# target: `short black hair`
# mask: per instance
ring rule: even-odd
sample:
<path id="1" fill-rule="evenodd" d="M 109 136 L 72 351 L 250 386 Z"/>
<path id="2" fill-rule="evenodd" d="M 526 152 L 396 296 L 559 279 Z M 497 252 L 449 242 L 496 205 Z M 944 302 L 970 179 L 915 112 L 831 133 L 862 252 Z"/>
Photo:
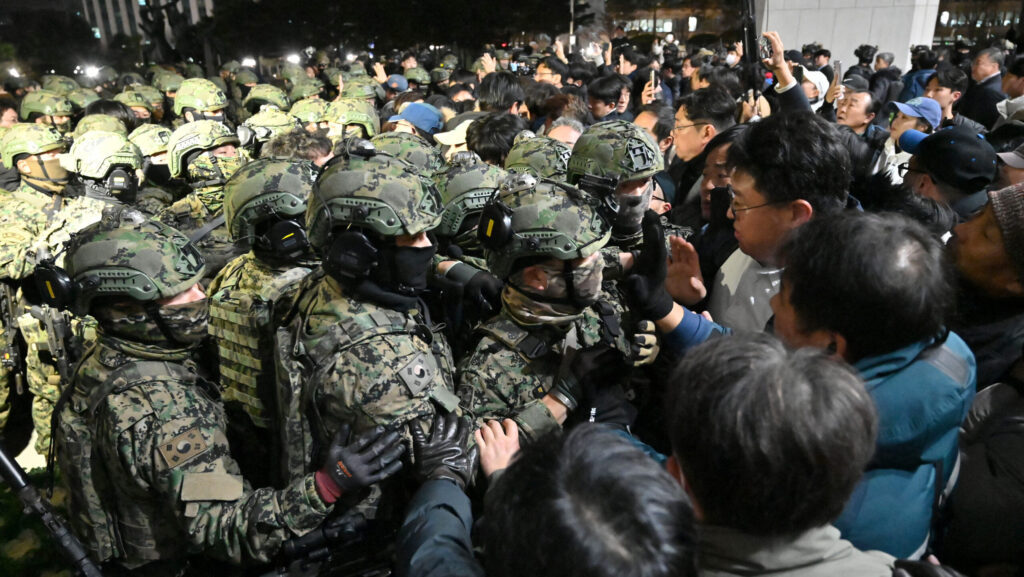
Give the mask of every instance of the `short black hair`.
<path id="1" fill-rule="evenodd" d="M 804 331 L 825 330 L 834 331 L 846 338 L 847 358 L 852 361 L 893 351 L 941 335 L 954 301 L 954 292 L 948 263 L 940 241 L 919 223 L 897 214 L 871 214 L 845 210 L 839 214 L 813 219 L 797 229 L 781 248 L 780 257 L 786 267 L 783 276 L 784 289 Z"/>
<path id="2" fill-rule="evenodd" d="M 556 57 L 554 56 L 548 56 L 539 62 L 537 66 L 544 65 L 554 74 L 560 75 L 560 80 L 563 81 L 567 80 L 569 72 L 569 66 Z"/>
<path id="3" fill-rule="evenodd" d="M 750 124 L 737 124 L 716 134 L 705 146 L 705 152 L 709 153 L 714 150 L 724 145 L 731 144 L 745 132 L 750 126 Z"/>
<path id="4" fill-rule="evenodd" d="M 692 511 L 679 484 L 658 464 L 624 438 L 597 425 L 583 424 L 564 435 L 555 433 L 525 447 L 486 494 L 483 536 L 486 574 L 490 577 L 687 577 L 696 576 L 695 557 L 696 539 Z"/>
<path id="5" fill-rule="evenodd" d="M 125 104 L 119 101 L 102 99 L 93 102 L 86 106 L 83 112 L 83 117 L 95 114 L 101 114 L 113 117 L 121 121 L 125 126 L 129 134 L 140 125 L 140 121 L 135 115 L 133 111 Z"/>
<path id="6" fill-rule="evenodd" d="M 810 203 L 816 213 L 825 214 L 837 212 L 845 208 L 852 174 L 852 166 L 849 152 L 844 146 L 836 125 L 809 111 L 799 111 L 772 115 L 753 125 L 734 141 L 728 152 L 728 164 L 754 177 L 758 191 L 770 202 L 782 202 L 802 199 Z"/>
<path id="7" fill-rule="evenodd" d="M 648 113 L 653 114 L 656 118 L 656 123 L 652 130 L 659 141 L 666 139 L 670 136 L 675 124 L 674 113 L 672 107 L 663 102 L 655 101 L 642 107 L 638 113 Z"/>
<path id="8" fill-rule="evenodd" d="M 492 112 L 507 112 L 514 104 L 523 102 L 526 98 L 525 93 L 520 84 L 518 76 L 514 73 L 509 71 L 497 71 L 489 74 L 483 78 L 477 91 L 477 100 L 481 111 Z"/>
<path id="9" fill-rule="evenodd" d="M 953 91 L 966 92 L 968 84 L 968 78 L 965 72 L 958 67 L 950 66 L 938 69 L 928 80 L 929 83 L 934 79 L 938 84 L 938 86 L 947 88 Z"/>
<path id="10" fill-rule="evenodd" d="M 707 70 L 701 67 L 701 78 L 707 80 L 710 86 L 716 86 L 724 89 L 734 98 L 740 97 L 744 91 L 739 75 L 736 70 L 725 66 L 712 66 Z"/>
<path id="11" fill-rule="evenodd" d="M 478 154 L 485 162 L 499 166 L 503 166 L 506 157 L 513 145 L 515 137 L 522 131 L 528 129 L 525 121 L 519 117 L 506 112 L 493 112 L 476 120 L 469 125 L 467 132 L 467 146 L 469 150 Z"/>
<path id="12" fill-rule="evenodd" d="M 736 102 L 724 88 L 714 85 L 693 92 L 681 98 L 678 107 L 685 107 L 686 116 L 693 122 L 708 122 L 714 126 L 717 131 L 721 131 L 735 125 Z"/>
<path id="13" fill-rule="evenodd" d="M 549 83 L 538 82 L 534 82 L 525 90 L 524 101 L 533 118 L 541 117 L 544 106 L 548 99 L 560 93 L 557 87 Z"/>
<path id="14" fill-rule="evenodd" d="M 710 340 L 688 352 L 669 378 L 674 394 L 669 400 L 669 433 L 673 452 L 706 522 L 758 536 L 793 536 L 836 520 L 874 452 L 877 420 L 873 402 L 856 373 L 846 364 L 829 359 L 823 351 L 806 349 L 790 352 L 774 337 L 765 333 L 744 333 Z"/>
<path id="15" fill-rule="evenodd" d="M 830 50 L 826 49 L 821 49 L 814 52 L 813 56 L 816 58 L 820 56 L 824 56 L 828 58 L 831 58 L 831 54 Z"/>
<path id="16" fill-rule="evenodd" d="M 587 97 L 610 105 L 618 102 L 621 95 L 622 87 L 621 79 L 616 75 L 605 75 L 592 80 L 587 86 Z"/>
<path id="17" fill-rule="evenodd" d="M 914 63 L 916 63 L 918 69 L 934 69 L 938 63 L 938 57 L 936 53 L 929 49 L 923 49 L 916 52 L 912 59 Z"/>
<path id="18" fill-rule="evenodd" d="M 1017 55 L 1007 66 L 1007 74 L 1011 74 L 1018 77 L 1024 77 L 1024 56 Z"/>

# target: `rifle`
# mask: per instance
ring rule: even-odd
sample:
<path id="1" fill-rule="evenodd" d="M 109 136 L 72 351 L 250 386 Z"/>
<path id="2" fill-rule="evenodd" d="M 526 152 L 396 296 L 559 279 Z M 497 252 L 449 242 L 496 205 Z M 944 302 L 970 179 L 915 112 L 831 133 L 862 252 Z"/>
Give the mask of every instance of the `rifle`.
<path id="1" fill-rule="evenodd" d="M 71 383 L 72 375 L 73 366 L 68 345 L 72 335 L 68 318 L 64 312 L 52 307 L 30 306 L 30 315 L 44 324 L 49 352 L 57 368 L 60 377 L 62 390 Z"/>
<path id="2" fill-rule="evenodd" d="M 64 520 L 53 511 L 51 505 L 28 481 L 24 471 L 2 446 L 0 446 L 0 475 L 17 495 L 24 505 L 24 514 L 37 516 L 58 544 L 65 557 L 74 565 L 77 574 L 83 577 L 103 577 L 98 567 L 88 556 L 84 546 L 71 531 Z"/>
<path id="3" fill-rule="evenodd" d="M 0 365 L 14 374 L 17 395 L 24 395 L 24 378 L 22 372 L 22 355 L 18 345 L 17 308 L 14 289 L 5 282 L 0 282 L 0 320 L 3 324 L 3 334 L 0 341 Z"/>

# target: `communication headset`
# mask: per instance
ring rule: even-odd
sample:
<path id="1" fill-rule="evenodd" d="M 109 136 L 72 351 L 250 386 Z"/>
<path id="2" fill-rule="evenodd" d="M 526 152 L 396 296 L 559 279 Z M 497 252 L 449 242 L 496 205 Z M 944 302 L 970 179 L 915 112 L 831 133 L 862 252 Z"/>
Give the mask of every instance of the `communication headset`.
<path id="1" fill-rule="evenodd" d="M 36 265 L 33 275 L 36 292 L 41 303 L 59 310 L 70 310 L 81 289 L 78 285 L 63 268 L 56 266 L 52 259 L 46 259 Z"/>
<path id="2" fill-rule="evenodd" d="M 305 230 L 299 223 L 291 219 L 284 219 L 276 222 L 268 229 L 266 233 L 257 237 L 256 242 L 260 247 L 269 252 L 278 258 L 286 260 L 293 260 L 303 255 L 309 247 L 309 241 Z"/>
<path id="3" fill-rule="evenodd" d="M 138 179 L 133 169 L 123 165 L 116 165 L 111 169 L 103 182 L 104 187 L 113 195 L 125 202 L 134 202 L 138 191 Z"/>

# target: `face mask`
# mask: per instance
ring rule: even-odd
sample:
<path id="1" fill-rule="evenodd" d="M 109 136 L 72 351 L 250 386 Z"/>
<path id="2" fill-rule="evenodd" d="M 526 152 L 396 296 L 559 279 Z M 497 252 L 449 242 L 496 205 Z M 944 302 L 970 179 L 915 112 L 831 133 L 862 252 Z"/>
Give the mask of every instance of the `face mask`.
<path id="1" fill-rule="evenodd" d="M 195 121 L 200 120 L 208 120 L 215 121 L 220 123 L 224 123 L 225 119 L 225 115 L 223 112 L 215 114 L 195 111 L 192 112 L 194 122 Z"/>
<path id="2" fill-rule="evenodd" d="M 194 188 L 207 188 L 223 185 L 246 162 L 240 155 L 229 157 L 215 157 L 207 151 L 197 157 L 188 167 L 190 185 Z"/>
<path id="3" fill-rule="evenodd" d="M 634 232 L 640 229 L 644 214 L 648 210 L 653 192 L 653 184 L 649 181 L 643 192 L 638 195 L 625 195 L 617 193 L 612 194 L 617 205 L 614 223 L 614 227 L 617 231 Z"/>
<path id="4" fill-rule="evenodd" d="M 158 308 L 158 314 L 169 337 L 179 344 L 187 346 L 198 344 L 207 336 L 209 315 L 208 302 L 205 298 L 194 302 L 172 305 L 163 305 Z"/>
<path id="5" fill-rule="evenodd" d="M 599 258 L 592 262 L 573 269 L 569 268 L 569 261 L 563 261 L 564 265 L 538 265 L 546 274 L 548 278 L 547 288 L 539 292 L 532 289 L 523 288 L 521 273 L 514 275 L 510 282 L 517 290 L 538 303 L 548 305 L 550 312 L 559 315 L 578 315 L 583 310 L 595 303 L 600 293 L 603 279 L 603 260 Z"/>
<path id="6" fill-rule="evenodd" d="M 731 66 L 735 65 L 738 61 L 738 56 L 735 54 L 731 53 L 726 56 L 726 57 L 725 61 L 727 65 Z"/>
<path id="7" fill-rule="evenodd" d="M 169 165 L 165 164 L 149 164 L 145 169 L 145 178 L 147 182 L 150 182 L 157 186 L 166 186 L 170 184 L 171 180 Z"/>
<path id="8" fill-rule="evenodd" d="M 427 278 L 436 250 L 436 246 L 432 245 L 428 247 L 405 247 L 389 246 L 380 250 L 380 265 L 374 271 L 375 280 L 382 287 L 407 296 L 415 296 L 423 292 L 427 286 Z"/>
<path id="9" fill-rule="evenodd" d="M 61 192 L 68 183 L 69 177 L 67 170 L 60 163 L 59 158 L 42 160 L 37 156 L 31 156 L 27 160 L 29 167 L 28 172 L 22 173 L 22 177 L 29 186 L 41 191 L 53 193 Z"/>

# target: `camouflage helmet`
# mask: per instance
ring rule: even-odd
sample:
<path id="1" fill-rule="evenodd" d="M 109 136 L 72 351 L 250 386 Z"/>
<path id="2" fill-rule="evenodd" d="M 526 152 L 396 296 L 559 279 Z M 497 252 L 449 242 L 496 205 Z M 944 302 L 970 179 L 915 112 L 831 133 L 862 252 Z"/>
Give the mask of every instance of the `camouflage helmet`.
<path id="1" fill-rule="evenodd" d="M 230 144 L 239 145 L 238 136 L 221 123 L 208 120 L 201 120 L 195 122 L 183 124 L 172 133 L 167 146 L 168 152 L 168 162 L 171 176 L 177 178 L 182 177 L 188 165 L 189 158 L 192 154 L 214 149 L 223 145 Z"/>
<path id="2" fill-rule="evenodd" d="M 283 218 L 294 219 L 303 223 L 308 201 L 318 174 L 318 168 L 310 161 L 289 159 L 263 158 L 243 165 L 224 185 L 224 213 L 231 238 L 235 241 L 251 241 L 257 236 L 256 227 L 261 223 Z"/>
<path id="3" fill-rule="evenodd" d="M 265 142 L 276 136 L 301 128 L 297 120 L 292 116 L 285 112 L 274 109 L 268 109 L 257 113 L 246 120 L 243 124 L 253 130 L 254 135 L 257 142 Z"/>
<path id="4" fill-rule="evenodd" d="M 294 101 L 320 94 L 323 88 L 323 84 L 319 79 L 307 79 L 298 81 L 294 84 L 288 95 L 291 100 Z"/>
<path id="5" fill-rule="evenodd" d="M 58 75 L 47 75 L 42 78 L 41 88 L 66 97 L 73 91 L 80 88 L 79 84 L 73 79 L 66 76 Z"/>
<path id="6" fill-rule="evenodd" d="M 313 123 L 318 123 L 325 120 L 328 107 L 328 103 L 322 99 L 316 98 L 306 98 L 294 103 L 288 112 L 304 124 Z"/>
<path id="7" fill-rule="evenodd" d="M 118 133 L 126 137 L 128 133 L 127 128 L 121 120 L 112 116 L 104 114 L 90 114 L 81 119 L 73 132 L 72 137 L 76 139 L 91 131 L 101 131 Z"/>
<path id="8" fill-rule="evenodd" d="M 324 69 L 323 74 L 329 82 L 333 87 L 337 87 L 342 77 L 342 72 L 340 69 L 333 67 L 329 67 Z"/>
<path id="9" fill-rule="evenodd" d="M 119 80 L 119 84 L 123 89 L 129 86 L 135 86 L 146 85 L 146 81 L 142 75 L 136 72 L 128 72 L 123 74 L 122 74 Z"/>
<path id="10" fill-rule="evenodd" d="M 342 98 L 330 103 L 324 113 L 324 119 L 330 123 L 343 126 L 355 124 L 363 127 L 367 138 L 375 136 L 380 130 L 380 120 L 374 107 L 364 100 L 347 98 Z"/>
<path id="11" fill-rule="evenodd" d="M 146 85 L 132 85 L 132 90 L 138 94 L 140 94 L 150 103 L 151 109 L 155 111 L 158 107 L 162 108 L 164 101 L 164 94 L 158 89 L 154 87 Z"/>
<path id="12" fill-rule="evenodd" d="M 372 79 L 352 79 L 345 82 L 341 92 L 341 98 L 362 99 L 367 100 L 384 98 L 384 91 L 382 86 Z"/>
<path id="13" fill-rule="evenodd" d="M 353 62 L 350 66 L 348 73 L 350 78 L 361 78 L 369 76 L 363 64 Z"/>
<path id="14" fill-rule="evenodd" d="M 502 279 L 508 278 L 518 260 L 531 257 L 547 257 L 563 260 L 586 258 L 605 246 L 610 238 L 611 229 L 589 197 L 578 189 L 556 181 L 537 180 L 530 174 L 511 174 L 498 191 L 490 205 L 508 217 L 509 227 L 502 227 L 491 215 L 489 207 L 485 208 L 479 223 L 478 235 L 486 250 L 487 265 L 491 273 Z"/>
<path id="15" fill-rule="evenodd" d="M 454 69 L 458 67 L 458 57 L 452 53 L 448 53 L 443 57 L 439 67 L 450 69 Z"/>
<path id="16" fill-rule="evenodd" d="M 280 77 L 293 84 L 302 79 L 307 77 L 304 67 L 298 64 L 290 62 L 286 62 L 281 68 Z"/>
<path id="17" fill-rule="evenodd" d="M 176 73 L 162 69 L 153 76 L 152 85 L 163 93 L 178 92 L 185 79 Z"/>
<path id="18" fill-rule="evenodd" d="M 168 150 L 168 144 L 172 133 L 170 129 L 161 125 L 153 124 L 145 124 L 133 130 L 129 135 L 127 139 L 139 148 L 143 156 L 148 157 Z"/>
<path id="19" fill-rule="evenodd" d="M 67 244 L 64 266 L 67 273 L 79 287 L 74 300 L 74 310 L 81 314 L 87 313 L 92 300 L 98 297 L 119 297 L 145 302 L 173 297 L 186 291 L 200 281 L 205 271 L 204 258 L 182 233 L 156 220 L 146 220 L 136 224 L 125 224 L 115 227 L 104 221 L 97 222 L 80 231 Z"/>
<path id="20" fill-rule="evenodd" d="M 373 137 L 371 141 L 377 149 L 410 163 L 427 176 L 431 176 L 444 168 L 445 164 L 443 156 L 438 149 L 430 145 L 417 135 L 403 132 L 387 132 Z"/>
<path id="21" fill-rule="evenodd" d="M 436 231 L 438 235 L 453 237 L 459 235 L 467 221 L 472 222 L 472 235 L 475 239 L 475 219 L 499 186 L 508 175 L 506 171 L 498 167 L 484 163 L 475 154 L 466 152 L 457 154 L 444 170 L 434 175 L 434 180 L 438 189 L 444 208 L 441 222 Z"/>
<path id="22" fill-rule="evenodd" d="M 121 102 L 130 108 L 137 107 L 144 108 L 151 113 L 153 112 L 154 108 L 152 104 L 146 96 L 131 89 L 129 89 L 114 96 L 115 101 Z"/>
<path id="23" fill-rule="evenodd" d="M 220 70 L 228 72 L 230 74 L 236 74 L 241 68 L 241 64 L 236 60 L 230 60 L 221 65 Z"/>
<path id="24" fill-rule="evenodd" d="M 263 103 L 277 107 L 279 110 L 286 111 L 289 109 L 289 99 L 287 94 L 282 89 L 270 84 L 258 84 L 252 87 L 242 103 L 243 107 L 248 108 L 250 104 L 261 100 L 261 108 Z"/>
<path id="25" fill-rule="evenodd" d="M 223 92 L 227 95 L 228 87 L 224 79 L 219 76 L 210 76 L 206 78 L 216 86 Z"/>
<path id="26" fill-rule="evenodd" d="M 23 98 L 20 107 L 19 115 L 22 120 L 29 120 L 30 114 L 37 113 L 42 115 L 57 116 L 70 116 L 73 112 L 73 108 L 70 101 L 66 98 L 57 93 L 45 90 L 37 90 L 26 94 Z"/>
<path id="27" fill-rule="evenodd" d="M 88 105 L 102 99 L 94 90 L 86 88 L 79 88 L 69 93 L 66 97 L 72 104 L 75 109 L 81 110 L 88 106 Z"/>
<path id="28" fill-rule="evenodd" d="M 409 82 L 413 82 L 421 86 L 425 86 L 430 84 L 430 73 L 423 68 L 417 67 L 405 70 L 404 75 Z"/>
<path id="29" fill-rule="evenodd" d="M 452 73 L 452 69 L 448 68 L 437 67 L 432 69 L 430 73 L 430 78 L 431 82 L 436 83 L 440 83 L 448 80 Z"/>
<path id="30" fill-rule="evenodd" d="M 50 125 L 31 123 L 20 123 L 12 126 L 0 140 L 0 155 L 6 168 L 11 169 L 15 168 L 15 159 L 22 154 L 35 155 L 57 150 L 64 150 L 66 143 L 62 136 Z"/>
<path id="31" fill-rule="evenodd" d="M 76 139 L 69 152 L 61 156 L 61 164 L 67 170 L 88 178 L 99 179 L 105 178 L 112 167 L 119 165 L 129 167 L 135 170 L 142 168 L 142 157 L 139 149 L 120 133 L 93 130 Z"/>
<path id="32" fill-rule="evenodd" d="M 562 142 L 547 137 L 541 136 L 519 140 L 513 145 L 506 158 L 505 169 L 511 172 L 528 172 L 539 178 L 544 178 L 562 181 L 566 179 L 568 161 L 572 153 L 572 149 Z"/>
<path id="33" fill-rule="evenodd" d="M 227 108 L 227 99 L 224 93 L 211 82 L 204 78 L 190 78 L 182 82 L 174 98 L 173 114 L 181 116 L 185 108 L 190 108 L 200 112 L 210 112 Z"/>
<path id="34" fill-rule="evenodd" d="M 259 83 L 259 78 L 253 70 L 246 68 L 242 68 L 235 74 L 234 81 L 237 85 L 241 86 L 251 84 L 255 84 Z"/>
<path id="35" fill-rule="evenodd" d="M 118 78 L 118 73 L 114 67 L 107 65 L 103 65 L 98 70 L 96 76 L 97 80 L 102 84 L 111 83 L 115 82 Z"/>
<path id="36" fill-rule="evenodd" d="M 190 62 L 185 64 L 183 68 L 184 74 L 188 79 L 197 78 L 203 78 L 205 74 L 201 66 L 193 62 Z"/>
<path id="37" fill-rule="evenodd" d="M 577 184 L 583 176 L 593 176 L 607 178 L 615 183 L 652 177 L 664 169 L 664 159 L 658 147 L 644 130 L 638 126 L 623 120 L 613 120 L 595 124 L 588 128 L 579 138 L 568 161 L 568 183 Z"/>
<path id="38" fill-rule="evenodd" d="M 407 163 L 384 153 L 375 152 L 372 147 L 362 148 L 359 155 L 343 151 L 329 166 L 317 181 L 306 215 L 306 227 L 311 245 L 321 251 L 326 248 L 335 229 L 349 227 L 357 227 L 373 232 L 382 237 L 393 237 L 406 234 L 413 235 L 433 229 L 440 222 L 441 206 L 439 197 L 434 184 Z"/>

